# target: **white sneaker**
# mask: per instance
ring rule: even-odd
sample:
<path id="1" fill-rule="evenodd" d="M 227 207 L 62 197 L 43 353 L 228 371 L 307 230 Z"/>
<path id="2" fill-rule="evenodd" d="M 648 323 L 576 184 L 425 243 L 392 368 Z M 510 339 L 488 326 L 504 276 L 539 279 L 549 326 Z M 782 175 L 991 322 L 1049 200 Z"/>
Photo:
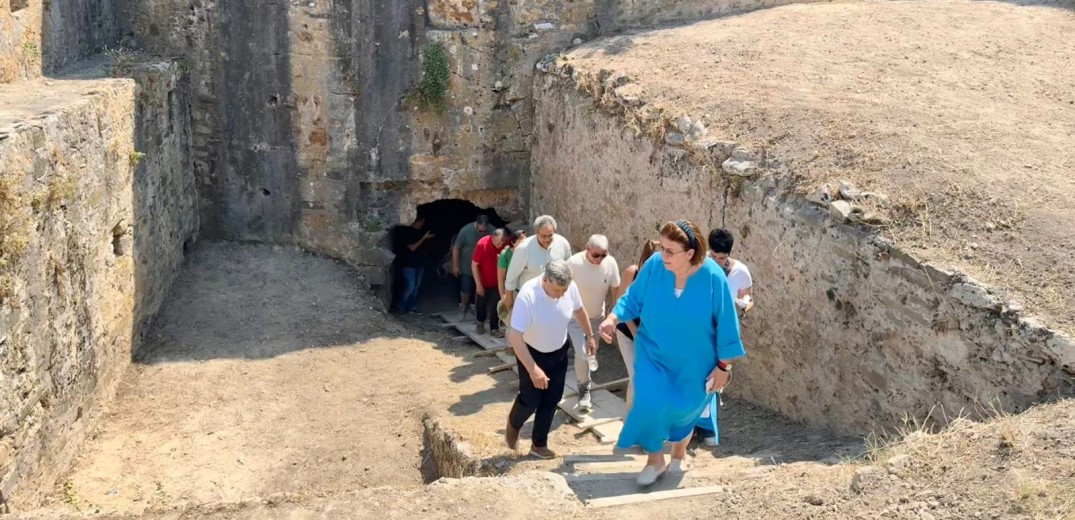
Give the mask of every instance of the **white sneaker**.
<path id="1" fill-rule="evenodd" d="M 667 465 L 659 469 L 653 466 L 647 465 L 637 477 L 637 483 L 641 486 L 645 487 L 654 484 L 660 476 L 662 476 L 668 468 Z"/>
<path id="2" fill-rule="evenodd" d="M 703 444 L 708 447 L 714 447 L 718 446 L 717 438 L 714 436 L 703 437 Z"/>
<path id="3" fill-rule="evenodd" d="M 592 400 L 590 386 L 591 385 L 588 384 L 579 386 L 579 398 L 577 406 L 579 410 L 587 413 L 592 410 Z"/>

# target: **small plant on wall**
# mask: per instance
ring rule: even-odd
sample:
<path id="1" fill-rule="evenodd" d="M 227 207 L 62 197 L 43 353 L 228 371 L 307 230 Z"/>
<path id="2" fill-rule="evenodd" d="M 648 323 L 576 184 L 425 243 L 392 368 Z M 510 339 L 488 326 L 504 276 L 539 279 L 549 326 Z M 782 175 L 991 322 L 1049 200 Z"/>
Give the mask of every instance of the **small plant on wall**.
<path id="1" fill-rule="evenodd" d="M 448 55 L 441 43 L 435 42 L 427 45 L 424 52 L 424 68 L 422 78 L 414 94 L 418 101 L 423 107 L 441 112 L 445 110 L 449 76 Z"/>

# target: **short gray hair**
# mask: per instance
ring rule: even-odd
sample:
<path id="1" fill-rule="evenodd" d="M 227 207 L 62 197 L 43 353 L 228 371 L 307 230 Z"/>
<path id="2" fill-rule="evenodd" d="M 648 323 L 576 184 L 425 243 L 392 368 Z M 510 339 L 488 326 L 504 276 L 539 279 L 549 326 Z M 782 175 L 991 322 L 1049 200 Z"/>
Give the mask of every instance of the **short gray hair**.
<path id="1" fill-rule="evenodd" d="M 609 243 L 608 239 L 605 235 L 601 234 L 595 234 L 590 236 L 586 244 L 586 249 L 593 248 L 598 249 L 602 251 L 608 251 L 609 247 Z"/>
<path id="2" fill-rule="evenodd" d="M 498 228 L 494 230 L 492 234 L 494 238 L 504 238 L 507 236 L 507 232 L 505 228 Z"/>
<path id="3" fill-rule="evenodd" d="M 536 218 L 534 222 L 534 229 L 533 227 L 535 233 L 541 229 L 548 226 L 552 227 L 554 231 L 558 228 L 556 220 L 552 216 L 548 215 L 543 215 Z"/>
<path id="4" fill-rule="evenodd" d="M 568 287 L 572 281 L 572 274 L 567 261 L 560 259 L 554 259 L 547 263 L 544 270 L 544 278 L 548 281 L 560 287 Z"/>

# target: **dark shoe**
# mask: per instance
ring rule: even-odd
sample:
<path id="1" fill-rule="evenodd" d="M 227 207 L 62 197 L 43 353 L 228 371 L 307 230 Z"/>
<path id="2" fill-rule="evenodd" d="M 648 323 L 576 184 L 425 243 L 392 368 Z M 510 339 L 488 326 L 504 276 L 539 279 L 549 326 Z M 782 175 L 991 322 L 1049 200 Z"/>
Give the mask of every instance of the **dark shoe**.
<path id="1" fill-rule="evenodd" d="M 505 429 L 505 440 L 507 444 L 510 449 L 514 450 L 516 449 L 520 433 L 519 429 L 514 428 L 511 424 L 510 418 Z"/>
<path id="2" fill-rule="evenodd" d="M 504 338 L 505 334 L 503 330 L 501 329 L 495 329 L 497 330 L 492 330 L 490 333 L 491 336 L 497 338 Z"/>
<path id="3" fill-rule="evenodd" d="M 547 447 L 542 447 L 532 446 L 530 452 L 530 456 L 545 460 L 553 459 L 557 457 L 556 453 Z"/>
<path id="4" fill-rule="evenodd" d="M 477 334 L 485 334 L 486 331 L 484 323 L 476 323 L 476 328 Z"/>

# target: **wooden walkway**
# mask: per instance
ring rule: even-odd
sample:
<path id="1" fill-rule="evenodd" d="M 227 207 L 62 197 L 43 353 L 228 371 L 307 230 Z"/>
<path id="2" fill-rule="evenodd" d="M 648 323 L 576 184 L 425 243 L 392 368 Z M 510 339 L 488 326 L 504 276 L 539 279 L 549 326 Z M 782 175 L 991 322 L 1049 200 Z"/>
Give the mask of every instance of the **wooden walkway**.
<path id="1" fill-rule="evenodd" d="M 595 388 L 591 392 L 593 407 L 589 413 L 582 413 L 576 407 L 578 386 L 573 368 L 569 368 L 565 384 L 565 397 L 559 404 L 560 409 L 575 421 L 575 425 L 584 431 L 590 430 L 602 444 L 612 444 L 617 440 L 623 425 L 622 421 L 627 411 L 624 400 L 607 390 L 595 381 L 591 383 Z M 440 318 L 446 322 L 446 326 L 456 329 L 474 343 L 498 358 L 503 364 L 489 370 L 493 372 L 510 369 L 517 374 L 517 366 L 514 354 L 508 346 L 506 340 L 485 334 L 478 334 L 473 320 L 460 322 L 442 314 Z M 571 360 L 572 367 L 575 360 Z"/>
<path id="2" fill-rule="evenodd" d="M 719 486 L 680 487 L 688 473 L 662 476 L 657 483 L 647 489 L 640 489 L 635 480 L 645 461 L 645 456 L 638 451 L 614 453 L 611 446 L 618 438 L 626 411 L 626 402 L 594 381 L 592 390 L 593 410 L 585 414 L 576 409 L 577 384 L 573 368 L 569 369 L 565 385 L 565 399 L 559 403 L 560 409 L 574 419 L 576 428 L 591 431 L 604 446 L 580 453 L 566 455 L 563 460 L 569 469 L 564 478 L 581 502 L 592 508 L 603 508 L 720 493 L 725 489 Z M 503 364 L 489 369 L 491 373 L 509 370 L 518 373 L 516 359 L 505 340 L 478 333 L 472 320 L 461 322 L 453 320 L 442 314 L 440 318 L 446 322 L 444 327 L 453 328 L 484 350 L 477 355 L 496 356 Z M 627 382 L 622 380 L 604 386 L 612 386 Z"/>

